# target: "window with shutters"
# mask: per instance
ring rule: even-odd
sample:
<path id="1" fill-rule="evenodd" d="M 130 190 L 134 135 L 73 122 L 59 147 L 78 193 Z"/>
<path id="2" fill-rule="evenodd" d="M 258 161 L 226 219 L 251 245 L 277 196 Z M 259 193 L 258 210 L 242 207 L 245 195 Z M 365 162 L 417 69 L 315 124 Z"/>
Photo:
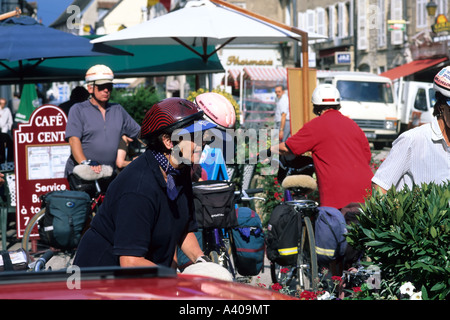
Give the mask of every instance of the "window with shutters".
<path id="1" fill-rule="evenodd" d="M 391 20 L 402 20 L 403 18 L 403 0 L 391 0 Z M 401 30 L 394 30 L 396 31 L 391 31 L 391 44 L 394 45 L 399 45 L 403 44 L 403 31 Z"/>
<path id="2" fill-rule="evenodd" d="M 416 27 L 419 29 L 426 28 L 427 26 L 427 16 L 426 5 L 428 1 L 429 0 L 416 0 Z"/>
<path id="3" fill-rule="evenodd" d="M 342 3 L 338 3 L 338 14 L 337 12 L 338 19 L 337 23 L 338 29 L 338 37 L 340 38 L 344 38 L 348 36 L 349 18 L 348 20 L 349 16 L 348 8 L 344 2 L 340 2 Z"/>
<path id="4" fill-rule="evenodd" d="M 332 5 L 328 7 L 328 21 L 329 39 L 331 40 L 335 38 L 337 33 L 337 25 L 336 7 L 333 5 Z"/>
<path id="5" fill-rule="evenodd" d="M 434 0 L 437 5 L 437 10 L 436 14 L 439 15 L 439 14 L 443 14 L 448 17 L 448 0 Z"/>
<path id="6" fill-rule="evenodd" d="M 306 31 L 307 27 L 306 18 L 306 13 L 304 12 L 298 12 L 298 28 L 302 30 Z"/>
<path id="7" fill-rule="evenodd" d="M 367 22 L 367 5 L 366 0 L 358 0 L 357 12 L 358 12 L 357 16 L 358 22 L 357 20 L 358 26 L 358 49 L 360 50 L 364 50 L 368 49 Z"/>
<path id="8" fill-rule="evenodd" d="M 324 8 L 318 8 L 316 9 L 317 23 L 317 33 L 321 35 L 328 36 L 327 24 L 326 17 L 327 17 L 326 12 Z"/>
<path id="9" fill-rule="evenodd" d="M 309 32 L 315 33 L 316 31 L 316 18 L 315 11 L 313 10 L 307 10 L 306 13 L 307 25 L 307 29 L 305 29 Z"/>
<path id="10" fill-rule="evenodd" d="M 386 5 L 386 0 L 378 0 L 378 47 L 381 48 L 385 47 L 387 44 L 387 32 Z"/>

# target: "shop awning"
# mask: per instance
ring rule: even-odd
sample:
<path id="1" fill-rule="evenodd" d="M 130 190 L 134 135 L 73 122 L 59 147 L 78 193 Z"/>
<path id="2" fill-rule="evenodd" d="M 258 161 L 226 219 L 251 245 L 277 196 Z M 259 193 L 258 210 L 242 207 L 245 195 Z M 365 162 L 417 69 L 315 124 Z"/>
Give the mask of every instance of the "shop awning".
<path id="1" fill-rule="evenodd" d="M 393 80 L 406 76 L 410 75 L 423 70 L 427 69 L 447 60 L 448 60 L 448 56 L 443 58 L 427 59 L 420 60 L 416 60 L 411 62 L 389 70 L 380 74 L 381 75 L 389 78 Z"/>
<path id="2" fill-rule="evenodd" d="M 286 68 L 276 67 L 244 67 L 243 71 L 244 73 L 244 79 L 247 79 L 255 81 L 267 81 L 282 82 L 286 81 L 287 77 L 287 72 Z"/>
<path id="3" fill-rule="evenodd" d="M 241 70 L 239 69 L 228 69 L 226 73 L 227 75 L 227 83 L 232 86 L 236 89 L 240 88 L 239 87 L 240 76 Z M 224 76 L 223 83 L 225 83 L 225 78 Z"/>

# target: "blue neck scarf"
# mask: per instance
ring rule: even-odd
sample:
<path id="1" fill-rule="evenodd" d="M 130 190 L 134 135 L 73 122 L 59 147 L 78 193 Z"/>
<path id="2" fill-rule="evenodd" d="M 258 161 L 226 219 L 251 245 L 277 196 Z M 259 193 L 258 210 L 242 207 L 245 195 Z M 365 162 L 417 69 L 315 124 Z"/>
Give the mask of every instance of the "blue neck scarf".
<path id="1" fill-rule="evenodd" d="M 167 196 L 168 196 L 170 200 L 175 200 L 178 195 L 178 191 L 176 187 L 174 177 L 178 176 L 180 174 L 180 170 L 175 169 L 170 163 L 166 156 L 163 153 L 152 150 L 152 152 L 154 156 L 158 163 L 165 172 L 167 176 Z"/>

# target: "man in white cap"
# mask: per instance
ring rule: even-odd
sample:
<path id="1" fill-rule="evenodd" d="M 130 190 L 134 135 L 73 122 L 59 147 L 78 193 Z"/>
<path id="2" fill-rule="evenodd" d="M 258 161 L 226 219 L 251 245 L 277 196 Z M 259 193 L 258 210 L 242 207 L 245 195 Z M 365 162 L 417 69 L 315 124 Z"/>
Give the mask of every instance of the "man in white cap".
<path id="1" fill-rule="evenodd" d="M 136 122 L 126 111 L 120 104 L 110 103 L 109 101 L 113 87 L 114 74 L 110 68 L 104 65 L 95 65 L 88 70 L 85 78 L 90 96 L 88 100 L 73 105 L 70 110 L 66 130 L 66 139 L 69 143 L 71 148 L 71 155 L 66 164 L 65 176 L 71 176 L 74 166 L 78 164 L 88 164 L 96 172 L 101 172 L 101 165 L 107 165 L 115 168 L 115 164 L 119 142 L 122 136 L 126 136 L 132 139 L 136 138 L 140 132 L 140 127 Z"/>
<path id="2" fill-rule="evenodd" d="M 364 133 L 355 122 L 340 113 L 340 94 L 336 87 L 329 84 L 320 84 L 314 91 L 312 96 L 313 112 L 318 116 L 307 123 L 295 134 L 277 146 L 270 147 L 272 152 L 279 150 L 280 154 L 292 154 L 298 156 L 311 151 L 317 178 L 321 206 L 331 207 L 340 209 L 352 203 L 363 203 L 365 197 L 371 188 L 372 171 L 370 167 L 371 153 L 368 141 Z"/>

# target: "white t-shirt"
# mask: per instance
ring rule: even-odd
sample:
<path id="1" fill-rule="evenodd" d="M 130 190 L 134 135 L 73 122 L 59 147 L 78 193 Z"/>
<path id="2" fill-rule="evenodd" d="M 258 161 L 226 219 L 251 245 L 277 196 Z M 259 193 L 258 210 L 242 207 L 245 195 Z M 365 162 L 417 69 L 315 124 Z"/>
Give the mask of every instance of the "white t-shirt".
<path id="1" fill-rule="evenodd" d="M 434 182 L 438 184 L 445 182 L 450 179 L 450 148 L 446 143 L 435 117 L 433 117 L 431 123 L 425 124 L 419 127 L 407 131 L 400 135 L 394 142 L 391 150 L 387 158 L 381 165 L 372 179 L 372 181 L 387 191 L 394 185 L 397 190 L 402 190 L 405 184 L 411 189 L 414 184 L 419 185 L 423 183 L 429 183 Z"/>
<path id="2" fill-rule="evenodd" d="M 281 97 L 281 98 L 277 100 L 276 105 L 276 107 L 274 119 L 275 122 L 281 122 L 281 117 L 282 113 L 286 113 L 286 120 L 288 120 L 290 119 L 289 108 L 289 101 L 287 93 L 285 92 Z"/>

